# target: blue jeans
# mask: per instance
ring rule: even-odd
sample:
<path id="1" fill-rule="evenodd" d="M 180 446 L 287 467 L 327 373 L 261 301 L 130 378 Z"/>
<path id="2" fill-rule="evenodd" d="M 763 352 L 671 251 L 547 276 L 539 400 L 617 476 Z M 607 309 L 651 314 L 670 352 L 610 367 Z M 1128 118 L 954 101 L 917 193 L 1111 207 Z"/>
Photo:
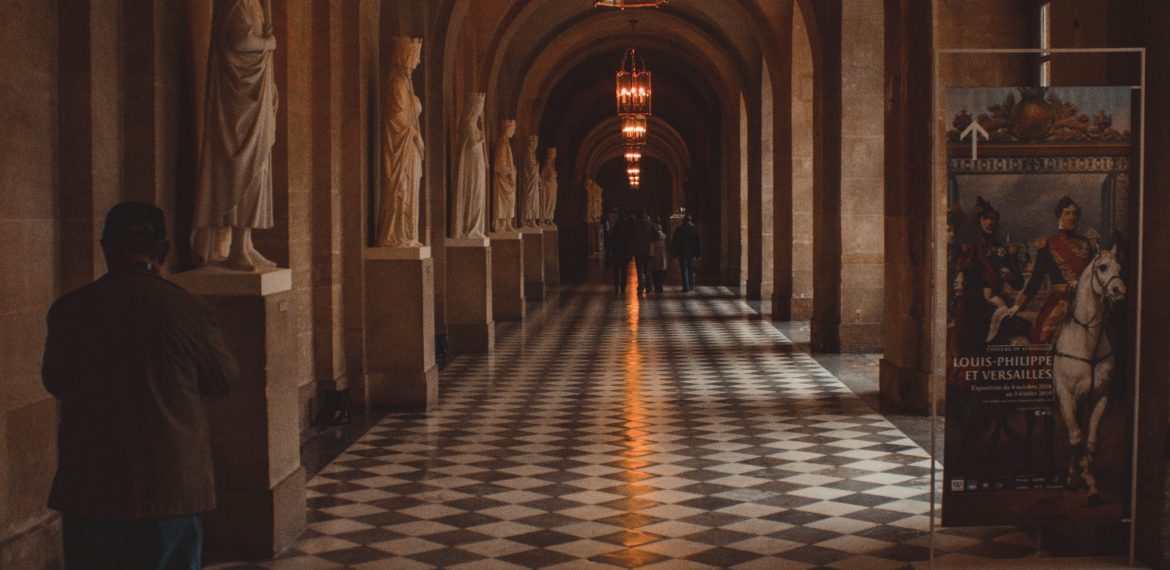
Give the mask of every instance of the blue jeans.
<path id="1" fill-rule="evenodd" d="M 696 285 L 696 278 L 695 267 L 697 258 L 693 256 L 684 256 L 679 258 L 680 269 L 683 291 L 689 291 L 694 289 Z"/>
<path id="2" fill-rule="evenodd" d="M 200 516 L 194 515 L 162 519 L 141 519 L 97 520 L 80 518 L 64 515 L 63 520 L 63 545 L 65 570 L 199 570 L 202 565 L 202 533 Z"/>

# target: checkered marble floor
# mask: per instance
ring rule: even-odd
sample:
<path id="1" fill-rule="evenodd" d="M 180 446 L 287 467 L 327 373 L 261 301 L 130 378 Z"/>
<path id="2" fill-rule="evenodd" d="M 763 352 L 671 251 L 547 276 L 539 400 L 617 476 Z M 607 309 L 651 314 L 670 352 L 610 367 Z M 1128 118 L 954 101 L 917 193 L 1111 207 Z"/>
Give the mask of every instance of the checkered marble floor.
<path id="1" fill-rule="evenodd" d="M 614 297 L 606 286 L 570 287 L 533 307 L 525 322 L 499 325 L 494 355 L 460 357 L 441 373 L 441 404 L 430 414 L 391 414 L 308 482 L 309 530 L 278 559 L 256 565 L 223 563 L 216 568 L 558 568 L 615 568 L 874 569 L 920 567 L 928 557 L 929 455 L 724 288 L 703 288 L 686 296 L 675 292 L 661 298 Z M 939 561 L 1043 556 L 1027 536 L 1014 528 L 945 531 L 935 538 Z"/>

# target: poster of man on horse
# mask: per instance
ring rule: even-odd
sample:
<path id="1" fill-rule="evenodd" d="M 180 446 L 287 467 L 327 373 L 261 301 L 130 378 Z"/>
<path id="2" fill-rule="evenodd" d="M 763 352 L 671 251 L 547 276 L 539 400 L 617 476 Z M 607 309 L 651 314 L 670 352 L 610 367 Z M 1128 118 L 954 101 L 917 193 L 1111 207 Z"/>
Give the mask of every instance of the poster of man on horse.
<path id="1" fill-rule="evenodd" d="M 1131 131 L 1133 94 L 1129 87 L 1052 88 L 952 88 L 947 91 L 946 109 L 952 128 L 947 134 L 947 361 L 943 495 L 943 524 L 949 526 L 1123 520 L 1129 489 L 1130 428 L 1125 410 L 1132 407 L 1130 290 L 1133 278 L 1127 260 L 1131 230 L 1131 165 L 1136 163 Z"/>

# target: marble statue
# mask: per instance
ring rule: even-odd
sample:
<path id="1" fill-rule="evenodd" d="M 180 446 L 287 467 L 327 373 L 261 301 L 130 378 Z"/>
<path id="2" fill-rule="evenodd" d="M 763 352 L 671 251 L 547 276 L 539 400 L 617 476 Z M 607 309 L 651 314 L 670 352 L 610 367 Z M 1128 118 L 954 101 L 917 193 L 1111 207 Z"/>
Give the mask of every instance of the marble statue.
<path id="1" fill-rule="evenodd" d="M 419 123 L 421 102 L 414 92 L 411 75 L 421 60 L 421 38 L 397 36 L 392 39 L 393 51 L 384 97 L 382 152 L 382 180 L 376 230 L 375 245 L 391 247 L 418 247 L 419 191 L 424 154 L 424 144 Z"/>
<path id="2" fill-rule="evenodd" d="M 603 189 L 592 179 L 588 179 L 586 183 L 587 201 L 587 222 L 594 223 L 600 222 L 602 215 Z"/>
<path id="3" fill-rule="evenodd" d="M 500 133 L 496 143 L 493 165 L 493 203 L 494 219 L 493 230 L 498 232 L 511 231 L 514 227 L 514 223 L 516 204 L 516 169 L 511 144 L 511 139 L 514 135 L 516 130 L 516 120 L 503 120 L 500 124 Z"/>
<path id="4" fill-rule="evenodd" d="M 541 217 L 544 223 L 549 224 L 553 223 L 557 200 L 558 183 L 555 162 L 557 152 L 555 148 L 546 148 L 545 163 L 541 171 L 541 201 L 542 213 Z"/>
<path id="5" fill-rule="evenodd" d="M 485 93 L 472 93 L 460 125 L 459 144 L 454 182 L 455 186 L 454 216 L 452 237 L 461 238 L 485 238 L 486 174 L 487 170 L 485 140 L 483 121 Z"/>
<path id="6" fill-rule="evenodd" d="M 540 166 L 536 157 L 539 141 L 538 136 L 531 134 L 525 153 L 522 171 L 523 200 L 521 210 L 521 217 L 525 226 L 536 227 L 542 217 L 541 198 L 541 179 Z"/>
<path id="7" fill-rule="evenodd" d="M 191 244 L 197 266 L 212 264 L 245 271 L 255 271 L 276 266 L 253 247 L 252 230 L 271 228 L 274 224 L 273 216 L 271 155 L 276 136 L 276 118 L 278 96 L 274 75 L 273 53 L 276 47 L 269 16 L 259 0 L 215 0 L 209 53 L 203 135 L 199 160 Z"/>

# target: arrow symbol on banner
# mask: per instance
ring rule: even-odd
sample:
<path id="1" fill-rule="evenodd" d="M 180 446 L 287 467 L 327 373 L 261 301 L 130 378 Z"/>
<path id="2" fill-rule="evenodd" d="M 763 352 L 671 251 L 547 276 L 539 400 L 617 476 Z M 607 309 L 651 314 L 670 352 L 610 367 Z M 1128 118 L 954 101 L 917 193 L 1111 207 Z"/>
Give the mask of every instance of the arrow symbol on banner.
<path id="1" fill-rule="evenodd" d="M 965 139 L 970 133 L 972 136 L 972 160 L 976 160 L 979 136 L 982 135 L 984 139 L 990 140 L 989 133 L 981 126 L 977 120 L 973 120 L 969 126 L 961 132 L 960 139 L 961 140 Z"/>

